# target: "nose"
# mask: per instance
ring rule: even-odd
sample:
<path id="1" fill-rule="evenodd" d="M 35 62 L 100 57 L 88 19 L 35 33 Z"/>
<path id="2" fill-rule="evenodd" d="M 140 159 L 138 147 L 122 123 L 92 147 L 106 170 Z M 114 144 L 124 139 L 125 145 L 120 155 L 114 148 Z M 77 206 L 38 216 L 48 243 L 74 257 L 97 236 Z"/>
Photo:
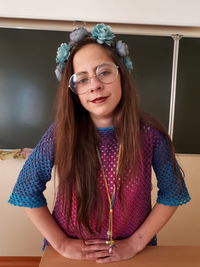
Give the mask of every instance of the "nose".
<path id="1" fill-rule="evenodd" d="M 98 78 L 96 75 L 92 76 L 90 79 L 90 83 L 89 88 L 90 86 L 90 92 L 93 92 L 97 90 L 101 90 L 103 88 L 103 84 Z"/>

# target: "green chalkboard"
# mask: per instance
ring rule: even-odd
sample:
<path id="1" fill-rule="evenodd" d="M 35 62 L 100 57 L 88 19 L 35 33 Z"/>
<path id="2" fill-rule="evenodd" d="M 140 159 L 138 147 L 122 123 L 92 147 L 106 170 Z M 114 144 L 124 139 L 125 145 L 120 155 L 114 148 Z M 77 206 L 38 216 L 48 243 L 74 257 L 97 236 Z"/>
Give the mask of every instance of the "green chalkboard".
<path id="1" fill-rule="evenodd" d="M 45 130 L 50 124 L 53 118 L 53 101 L 57 87 L 57 82 L 54 75 L 55 61 L 55 53 L 60 41 L 65 39 L 66 34 L 62 32 L 28 30 L 6 29 L 0 29 L 0 148 L 4 148 L 8 149 L 13 148 L 34 147 Z"/>
<path id="2" fill-rule="evenodd" d="M 173 138 L 176 149 L 178 153 L 199 154 L 200 152 L 200 38 L 183 38 L 180 40 L 179 53 L 179 60 L 177 78 L 176 108 L 175 111 L 174 134 Z"/>
<path id="3" fill-rule="evenodd" d="M 44 132 L 51 123 L 53 119 L 53 104 L 58 84 L 54 75 L 56 50 L 60 43 L 68 41 L 68 33 L 57 31 L 10 29 L 0 29 L 0 56 L 1 60 L 0 65 L 0 148 L 7 149 L 13 148 L 34 147 L 37 143 Z M 132 59 L 134 63 L 134 70 L 133 74 L 137 82 L 139 93 L 141 97 L 141 105 L 143 109 L 158 118 L 167 129 L 168 124 L 170 101 L 171 74 L 173 50 L 173 41 L 172 37 L 154 36 L 128 35 L 117 35 L 117 39 L 122 39 L 128 43 Z"/>
<path id="4" fill-rule="evenodd" d="M 134 64 L 134 73 L 137 81 L 139 92 L 141 99 L 141 105 L 142 109 L 151 114 L 161 121 L 167 130 L 168 129 L 169 117 L 171 86 L 172 61 L 173 57 L 173 39 L 170 37 L 152 36 L 130 35 L 121 35 L 117 37 L 125 40 L 129 45 L 129 49 L 131 53 Z"/>

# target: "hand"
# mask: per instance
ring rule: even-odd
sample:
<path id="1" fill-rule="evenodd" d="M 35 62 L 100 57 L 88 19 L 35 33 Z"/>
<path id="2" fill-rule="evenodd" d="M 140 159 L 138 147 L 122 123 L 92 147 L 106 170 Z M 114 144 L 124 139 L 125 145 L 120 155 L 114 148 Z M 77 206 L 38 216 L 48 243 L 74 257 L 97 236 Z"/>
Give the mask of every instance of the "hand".
<path id="1" fill-rule="evenodd" d="M 90 258 L 96 260 L 96 262 L 101 263 L 107 263 L 116 261 L 120 261 L 129 259 L 133 257 L 139 252 L 133 245 L 130 239 L 128 237 L 127 239 L 119 240 L 115 240 L 115 246 L 111 249 L 109 254 L 109 245 L 103 246 L 105 247 L 99 245 L 101 245 L 100 241 L 105 242 L 104 240 L 91 240 L 85 241 L 86 245 L 84 249 L 85 252 L 89 252 L 92 254 L 88 255 L 88 259 Z M 103 250 L 102 252 L 101 248 L 105 248 L 106 250 L 106 246 L 107 246 L 108 253 L 107 254 L 105 249 L 104 251 L 106 256 L 102 256 L 103 254 Z M 99 251 L 99 253 L 96 252 Z"/>
<path id="2" fill-rule="evenodd" d="M 95 240 L 85 241 L 77 239 L 67 238 L 65 242 L 63 243 L 61 248 L 57 250 L 61 255 L 65 257 L 70 259 L 89 260 L 95 260 L 100 259 L 104 257 L 108 257 L 110 256 L 109 252 L 109 248 L 110 248 L 108 244 L 106 244 L 105 240 Z"/>

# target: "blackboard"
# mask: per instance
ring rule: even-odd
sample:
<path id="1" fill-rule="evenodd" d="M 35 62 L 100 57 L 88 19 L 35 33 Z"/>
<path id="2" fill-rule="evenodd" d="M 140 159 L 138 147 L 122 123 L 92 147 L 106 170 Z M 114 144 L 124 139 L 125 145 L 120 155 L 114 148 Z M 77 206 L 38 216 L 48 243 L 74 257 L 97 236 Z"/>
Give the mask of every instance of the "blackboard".
<path id="1" fill-rule="evenodd" d="M 34 147 L 46 129 L 51 123 L 53 119 L 53 102 L 57 87 L 57 82 L 54 75 L 55 63 L 55 53 L 60 41 L 65 39 L 66 34 L 62 32 L 28 30 L 6 29 L 0 29 L 0 57 L 1 61 L 0 66 L 0 148 L 4 148 L 8 149 L 13 148 Z"/>
<path id="2" fill-rule="evenodd" d="M 173 55 L 173 40 L 171 37 L 131 35 L 119 35 L 116 37 L 125 41 L 129 44 L 129 48 L 134 64 L 134 74 L 137 81 L 137 85 L 139 93 L 141 100 L 141 106 L 143 110 L 151 114 L 155 117 L 160 120 L 160 121 L 166 129 L 168 129 L 170 104 L 171 84 L 172 63 Z"/>
<path id="3" fill-rule="evenodd" d="M 178 153 L 196 154 L 200 154 L 200 38 L 183 38 L 180 40 L 179 53 L 179 60 L 177 78 L 177 85 L 175 117 L 174 126 L 174 137 L 173 137 L 175 146 Z"/>
<path id="4" fill-rule="evenodd" d="M 58 83 L 54 75 L 55 63 L 55 58 L 57 47 L 63 42 L 68 42 L 68 32 L 36 30 L 8 29 L 0 29 L 0 57 L 1 61 L 0 66 L 0 149 L 6 149 L 32 147 L 36 145 L 44 132 L 53 121 L 53 105 Z M 173 41 L 172 37 L 156 36 L 126 35 L 117 35 L 117 39 L 122 39 L 128 43 L 132 59 L 134 63 L 134 69 L 133 74 L 137 81 L 138 88 L 141 99 L 141 105 L 144 110 L 150 113 L 160 120 L 167 130 L 168 126 L 170 102 L 171 79 L 173 51 Z M 180 146 L 176 141 L 175 144 L 181 152 L 185 151 L 185 141 L 183 138 Z M 181 133 L 177 132 L 178 125 L 175 129 L 175 142 Z M 194 152 L 199 154 L 199 150 Z M 182 69 L 179 67 L 181 74 Z"/>

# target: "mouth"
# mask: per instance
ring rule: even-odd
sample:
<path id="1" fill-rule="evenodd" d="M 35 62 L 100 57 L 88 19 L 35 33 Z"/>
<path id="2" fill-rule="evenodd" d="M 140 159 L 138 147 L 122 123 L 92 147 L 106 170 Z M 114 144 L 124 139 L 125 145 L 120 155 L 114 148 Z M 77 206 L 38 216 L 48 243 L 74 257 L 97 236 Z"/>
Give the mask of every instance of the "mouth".
<path id="1" fill-rule="evenodd" d="M 105 97 L 100 97 L 96 98 L 91 101 L 93 103 L 103 103 L 105 101 L 107 101 L 105 100 L 109 97 L 107 96 Z"/>

